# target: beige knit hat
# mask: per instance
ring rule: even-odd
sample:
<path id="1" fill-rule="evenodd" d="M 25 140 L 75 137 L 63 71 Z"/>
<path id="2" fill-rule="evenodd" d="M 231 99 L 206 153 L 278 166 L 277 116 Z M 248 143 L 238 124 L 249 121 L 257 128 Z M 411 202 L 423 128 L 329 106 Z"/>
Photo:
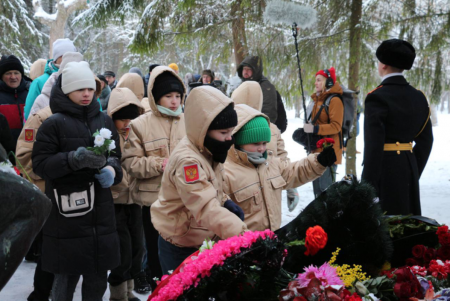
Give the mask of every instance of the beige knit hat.
<path id="1" fill-rule="evenodd" d="M 90 68 L 88 63 L 84 61 L 79 62 L 69 62 L 65 67 L 62 73 L 62 82 L 61 87 L 64 94 L 68 94 L 74 91 L 87 88 L 96 89 L 96 84 L 94 75 Z"/>

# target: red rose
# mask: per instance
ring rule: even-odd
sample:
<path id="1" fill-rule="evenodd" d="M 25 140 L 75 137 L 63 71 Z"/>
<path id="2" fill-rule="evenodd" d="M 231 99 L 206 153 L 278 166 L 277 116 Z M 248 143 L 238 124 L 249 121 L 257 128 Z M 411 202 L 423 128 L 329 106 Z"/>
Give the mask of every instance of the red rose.
<path id="1" fill-rule="evenodd" d="M 442 261 L 438 260 L 439 261 L 433 260 L 430 263 L 428 270 L 428 273 L 432 275 L 432 276 L 441 280 L 447 278 L 449 272 L 450 272 L 447 265 L 445 265 Z"/>
<path id="2" fill-rule="evenodd" d="M 450 247 L 446 246 L 443 246 L 437 250 L 437 258 L 441 259 L 442 260 L 450 260 Z"/>
<path id="3" fill-rule="evenodd" d="M 447 233 L 448 231 L 448 226 L 444 225 L 440 227 L 439 227 L 436 233 L 439 236 L 444 233 Z"/>
<path id="4" fill-rule="evenodd" d="M 450 233 L 443 233 L 439 235 L 439 242 L 441 245 L 442 246 L 450 246 Z"/>
<path id="5" fill-rule="evenodd" d="M 326 143 L 333 144 L 335 143 L 335 140 L 332 138 L 324 138 Z"/>
<path id="6" fill-rule="evenodd" d="M 424 254 L 427 249 L 424 245 L 417 245 L 413 247 L 412 252 L 413 256 L 418 259 L 421 259 L 424 255 Z"/>
<path id="7" fill-rule="evenodd" d="M 416 297 L 422 299 L 424 296 L 421 290 L 421 286 L 417 278 L 411 271 L 408 267 L 403 267 L 396 270 L 395 275 L 397 276 L 396 283 L 394 286 L 394 293 L 400 300 L 404 301 L 409 300 L 410 297 Z"/>
<path id="8" fill-rule="evenodd" d="M 361 301 L 362 299 L 357 293 L 353 293 L 353 295 L 345 297 L 345 299 L 343 300 L 348 301 Z"/>
<path id="9" fill-rule="evenodd" d="M 425 263 L 429 263 L 431 260 L 436 259 L 436 250 L 432 248 L 428 248 L 425 252 L 424 257 L 423 256 Z"/>
<path id="10" fill-rule="evenodd" d="M 327 233 L 324 231 L 322 227 L 319 226 L 309 227 L 306 233 L 305 244 L 306 250 L 305 255 L 309 255 L 313 256 L 314 255 L 321 249 L 323 249 L 326 245 L 328 237 L 327 238 Z"/>
<path id="11" fill-rule="evenodd" d="M 325 147 L 331 146 L 335 143 L 334 139 L 330 138 L 322 138 L 324 139 L 320 139 L 316 144 L 317 148 L 323 148 L 325 143 Z"/>
<path id="12" fill-rule="evenodd" d="M 307 301 L 307 299 L 302 296 L 298 297 L 296 297 L 292 300 L 295 301 Z"/>
<path id="13" fill-rule="evenodd" d="M 320 139 L 316 144 L 317 148 L 322 148 L 325 141 L 324 139 Z"/>
<path id="14" fill-rule="evenodd" d="M 422 264 L 422 262 L 414 258 L 410 258 L 406 259 L 406 265 L 409 266 L 414 266 L 418 265 L 421 266 Z"/>

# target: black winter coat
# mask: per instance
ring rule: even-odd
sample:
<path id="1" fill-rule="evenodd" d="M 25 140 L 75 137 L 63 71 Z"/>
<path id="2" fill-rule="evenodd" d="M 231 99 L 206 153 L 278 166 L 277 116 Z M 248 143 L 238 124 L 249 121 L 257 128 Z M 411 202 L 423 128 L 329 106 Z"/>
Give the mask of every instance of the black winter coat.
<path id="1" fill-rule="evenodd" d="M 263 71 L 263 67 L 261 58 L 256 56 L 250 56 L 245 58 L 242 62 L 238 67 L 238 75 L 242 81 L 256 81 L 260 84 L 263 94 L 263 100 L 262 113 L 268 116 L 271 122 L 275 124 L 277 123 L 278 113 L 277 92 L 275 88 L 271 82 L 267 78 L 262 75 Z M 253 69 L 253 73 L 252 77 L 247 79 L 243 78 L 242 73 L 244 65 Z"/>
<path id="2" fill-rule="evenodd" d="M 22 129 L 24 123 L 23 120 L 24 108 L 29 88 L 31 83 L 25 76 L 21 82 L 19 86 L 15 89 L 11 88 L 4 82 L 0 79 L 0 113 L 4 115 L 7 118 L 10 130 L 13 137 L 14 145 L 14 151 L 15 151 L 18 138 Z"/>
<path id="3" fill-rule="evenodd" d="M 113 200 L 110 188 L 102 188 L 94 176 L 99 171 L 87 168 L 73 172 L 68 163 L 68 154 L 80 147 L 93 146 L 94 139 L 91 134 L 104 127 L 110 130 L 117 146 L 120 145 L 119 137 L 112 120 L 105 114 L 100 112 L 100 106 L 95 97 L 89 106 L 76 105 L 61 91 L 61 75 L 56 83 L 51 92 L 50 105 L 53 115 L 44 121 L 37 134 L 33 149 L 32 158 L 34 172 L 44 179 L 46 183 L 46 195 L 51 199 L 53 206 L 52 211 L 43 229 L 42 265 L 43 269 L 55 274 L 69 274 L 80 275 L 106 271 L 114 268 L 120 264 L 120 251 L 119 240 L 116 228 Z M 94 182 L 95 188 L 94 209 L 83 216 L 73 217 L 66 217 L 60 214 L 57 207 L 53 190 L 56 185 L 67 188 L 82 182 Z M 113 167 L 116 172 L 114 186 L 122 181 L 122 170 L 120 165 L 121 151 L 118 146 L 108 159 L 106 164 Z"/>
<path id="4" fill-rule="evenodd" d="M 419 180 L 430 154 L 433 142 L 433 138 L 431 120 L 428 120 L 429 106 L 424 94 L 410 85 L 403 76 L 394 76 L 384 80 L 377 89 L 367 95 L 365 102 L 364 141 L 365 139 L 364 156 L 364 167 L 361 179 L 373 185 L 377 191 L 382 209 L 390 215 L 421 215 L 419 187 Z M 406 143 L 415 142 L 412 152 L 402 150 L 399 155 L 396 151 L 383 151 L 384 143 L 397 143 L 395 142 Z"/>
<path id="5" fill-rule="evenodd" d="M 4 115 L 0 113 L 0 143 L 4 148 L 5 149 L 7 154 L 8 154 L 12 151 L 13 152 L 15 152 L 15 145 L 9 126 L 8 122 L 5 116 Z M 15 164 L 14 156 L 10 156 L 9 159 L 12 164 Z"/>

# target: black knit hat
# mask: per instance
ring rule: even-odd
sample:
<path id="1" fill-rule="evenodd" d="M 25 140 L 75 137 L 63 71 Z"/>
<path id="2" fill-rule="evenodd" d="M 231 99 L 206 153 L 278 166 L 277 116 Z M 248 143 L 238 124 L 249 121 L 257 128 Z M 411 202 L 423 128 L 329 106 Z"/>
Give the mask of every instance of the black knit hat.
<path id="1" fill-rule="evenodd" d="M 232 103 L 223 110 L 217 115 L 211 123 L 208 129 L 209 130 L 225 129 L 237 126 L 238 121 L 237 114 Z"/>
<path id="2" fill-rule="evenodd" d="M 161 65 L 157 64 L 150 64 L 149 67 L 149 72 L 150 74 L 153 70 L 155 68 Z"/>
<path id="3" fill-rule="evenodd" d="M 109 76 L 116 77 L 115 73 L 112 71 L 106 71 L 105 73 L 104 71 L 104 76 Z"/>
<path id="4" fill-rule="evenodd" d="M 184 91 L 183 86 L 179 79 L 169 71 L 166 71 L 156 77 L 153 87 L 151 92 L 156 102 L 158 102 L 161 97 L 171 92 L 178 92 L 183 95 Z"/>
<path id="5" fill-rule="evenodd" d="M 104 75 L 98 74 L 97 73 L 97 78 L 102 81 L 107 85 L 109 85 L 109 84 Z"/>
<path id="6" fill-rule="evenodd" d="M 24 70 L 23 65 L 22 65 L 20 60 L 15 56 L 13 55 L 9 55 L 11 56 L 2 56 L 2 58 L 0 61 L 0 80 L 4 73 L 5 73 L 12 70 L 16 70 L 20 72 L 23 78 L 24 74 Z"/>
<path id="7" fill-rule="evenodd" d="M 416 55 L 414 47 L 408 42 L 403 40 L 397 39 L 391 39 L 383 41 L 376 51 L 376 55 L 379 61 L 382 63 L 399 69 L 410 70 L 413 65 Z"/>
<path id="8" fill-rule="evenodd" d="M 114 113 L 113 112 L 112 118 L 113 120 L 128 119 L 134 119 L 138 117 L 139 117 L 139 108 L 135 105 L 131 104 L 127 106 L 122 108 Z"/>

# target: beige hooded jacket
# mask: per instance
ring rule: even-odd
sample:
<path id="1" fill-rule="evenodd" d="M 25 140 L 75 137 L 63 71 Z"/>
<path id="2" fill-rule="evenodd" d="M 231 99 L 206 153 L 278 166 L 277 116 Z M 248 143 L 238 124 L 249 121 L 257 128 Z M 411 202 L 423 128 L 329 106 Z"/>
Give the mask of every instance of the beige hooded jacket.
<path id="1" fill-rule="evenodd" d="M 133 73 L 125 73 L 120 79 L 116 86 L 116 87 L 121 88 L 126 88 L 130 89 L 141 103 L 143 105 L 145 112 L 151 111 L 150 110 L 150 105 L 148 99 L 149 98 L 144 98 L 144 90 L 145 92 L 144 82 L 142 78 L 139 74 Z"/>
<path id="2" fill-rule="evenodd" d="M 261 231 L 267 229 L 274 231 L 280 228 L 281 222 L 281 212 L 282 190 L 297 187 L 314 180 L 323 174 L 326 168 L 317 161 L 317 154 L 310 155 L 306 158 L 299 161 L 287 164 L 269 152 L 266 163 L 255 166 L 249 161 L 246 153 L 238 150 L 234 146 L 229 150 L 227 159 L 224 165 L 225 169 L 224 184 L 224 191 L 230 196 L 232 200 L 242 208 L 245 214 L 244 220 L 247 225 L 248 229 Z M 236 109 L 238 116 L 238 124 L 233 133 L 237 132 L 248 122 L 258 116 L 263 116 L 269 121 L 268 117 L 260 112 L 246 105 L 236 105 Z"/>
<path id="3" fill-rule="evenodd" d="M 151 207 L 152 223 L 163 238 L 173 244 L 182 247 L 199 247 L 206 238 L 214 239 L 218 237 L 224 239 L 237 235 L 247 230 L 246 225 L 237 216 L 222 206 L 229 197 L 223 193 L 223 167 L 221 163 L 213 162 L 211 153 L 204 146 L 204 141 L 210 124 L 218 114 L 233 102 L 221 92 L 215 88 L 208 86 L 200 86 L 191 91 L 186 101 L 185 112 L 187 135 L 179 144 L 170 158 L 163 176 L 162 185 L 158 201 Z"/>
<path id="4" fill-rule="evenodd" d="M 260 84 L 254 81 L 245 81 L 232 93 L 231 97 L 236 104 L 245 104 L 251 107 L 260 112 L 261 112 L 263 104 L 263 95 Z M 272 152 L 274 157 L 277 157 L 283 160 L 289 160 L 288 153 L 285 149 L 284 141 L 281 136 L 281 132 L 275 124 L 270 123 L 271 137 L 271 141 L 267 145 L 268 152 Z"/>
<path id="5" fill-rule="evenodd" d="M 130 89 L 126 88 L 120 88 L 116 87 L 111 93 L 108 105 L 107 115 L 113 118 L 113 114 L 123 108 L 129 105 L 134 105 L 138 107 L 141 115 L 144 113 L 144 108 L 141 103 L 135 95 Z M 129 185 L 133 180 L 122 166 L 123 173 L 123 177 L 122 182 L 115 186 L 111 187 L 112 194 L 115 204 L 133 204 L 133 201 L 130 195 Z M 123 153 L 125 148 L 129 147 L 128 138 L 130 130 L 128 127 L 128 130 L 118 130 L 119 135 L 120 139 L 120 144 L 121 152 Z"/>
<path id="6" fill-rule="evenodd" d="M 32 165 L 32 159 L 31 161 L 33 147 L 36 137 L 38 130 L 44 121 L 52 115 L 51 109 L 48 105 L 46 108 L 40 110 L 36 113 L 30 114 L 20 134 L 17 142 L 16 151 L 16 155 L 18 160 L 23 167 L 25 172 L 22 171 L 23 175 L 28 174 L 34 184 L 45 194 L 45 181 L 33 172 Z M 27 180 L 28 178 L 25 176 Z"/>
<path id="7" fill-rule="evenodd" d="M 185 90 L 183 82 L 170 67 L 160 66 L 154 69 L 149 80 L 148 90 L 149 92 L 149 100 L 152 110 L 132 121 L 130 125 L 129 146 L 125 148 L 122 154 L 122 165 L 131 177 L 137 179 L 130 184 L 132 202 L 141 205 L 150 206 L 157 200 L 163 172 L 162 168 L 162 164 L 165 158 L 168 158 L 182 138 L 186 135 L 184 117 L 183 112 L 177 117 L 163 115 L 158 111 L 156 102 L 151 93 L 155 79 L 164 72 L 171 72 L 174 76 L 178 78 L 184 89 L 181 99 L 184 100 Z"/>

